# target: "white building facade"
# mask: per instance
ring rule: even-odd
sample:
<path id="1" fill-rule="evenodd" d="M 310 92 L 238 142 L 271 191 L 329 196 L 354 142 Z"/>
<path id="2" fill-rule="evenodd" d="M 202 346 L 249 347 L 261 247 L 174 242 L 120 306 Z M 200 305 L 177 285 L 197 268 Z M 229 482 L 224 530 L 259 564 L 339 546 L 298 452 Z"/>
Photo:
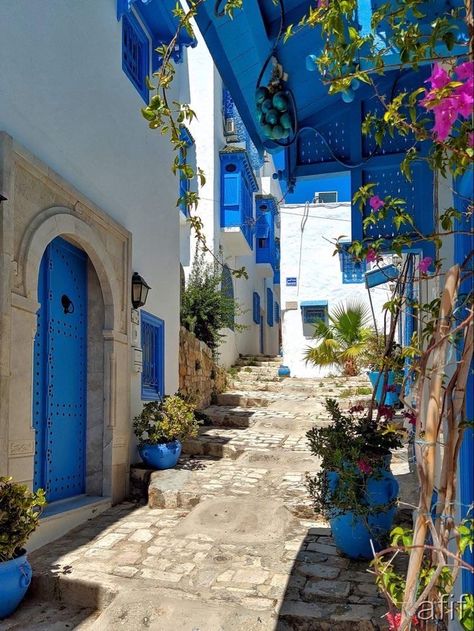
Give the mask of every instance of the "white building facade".
<path id="1" fill-rule="evenodd" d="M 34 488 L 45 487 L 50 506 L 39 532 L 43 541 L 57 534 L 127 495 L 130 461 L 137 458 L 131 420 L 146 401 L 178 390 L 180 222 L 176 204 L 178 183 L 169 170 L 173 157 L 167 139 L 149 129 L 139 110 L 149 100 L 144 78 L 160 65 L 154 49 L 175 28 L 161 19 L 161 10 L 168 17 L 174 3 L 80 2 L 57 0 L 41 3 L 31 0 L 20 3 L 2 2 L 0 20 L 5 27 L 0 43 L 0 337 L 0 475 L 10 475 Z M 131 283 L 135 271 L 151 286 L 145 306 L 132 308 Z M 181 90 L 187 83 L 185 47 L 195 43 L 188 38 L 176 48 Z"/>
<path id="2" fill-rule="evenodd" d="M 334 256 L 335 247 L 334 243 L 338 238 L 349 239 L 351 216 L 351 205 L 347 202 L 292 205 L 281 206 L 281 236 L 283 244 L 281 259 L 281 287 L 283 363 L 289 367 L 293 377 L 316 377 L 335 372 L 335 367 L 319 368 L 305 362 L 304 355 L 307 348 L 316 344 L 313 338 L 315 320 L 319 318 L 326 319 L 334 306 L 354 300 L 364 303 L 370 310 L 369 294 L 365 286 L 366 264 L 354 265 L 348 256 L 342 263 L 338 255 Z M 383 324 L 382 306 L 389 298 L 389 284 L 385 283 L 370 290 L 374 314 L 379 327 Z"/>
<path id="3" fill-rule="evenodd" d="M 207 245 L 223 262 L 223 291 L 234 297 L 239 306 L 235 315 L 235 326 L 224 329 L 225 338 L 219 350 L 219 362 L 226 367 L 231 366 L 240 355 L 278 355 L 280 348 L 279 245 L 278 202 L 281 198 L 280 185 L 271 177 L 274 170 L 271 158 L 258 156 L 224 85 L 204 42 L 197 30 L 199 46 L 188 52 L 190 103 L 198 118 L 189 125 L 193 144 L 189 151 L 191 164 L 197 164 L 206 174 L 206 184 L 202 187 L 197 184 L 200 199 L 198 213 L 202 221 Z M 192 265 L 196 242 L 187 222 L 185 212 L 181 211 L 181 263 L 187 278 Z M 236 278 L 231 270 L 246 268 L 248 278 Z M 184 87 L 181 92 L 181 99 L 186 101 L 187 95 Z"/>

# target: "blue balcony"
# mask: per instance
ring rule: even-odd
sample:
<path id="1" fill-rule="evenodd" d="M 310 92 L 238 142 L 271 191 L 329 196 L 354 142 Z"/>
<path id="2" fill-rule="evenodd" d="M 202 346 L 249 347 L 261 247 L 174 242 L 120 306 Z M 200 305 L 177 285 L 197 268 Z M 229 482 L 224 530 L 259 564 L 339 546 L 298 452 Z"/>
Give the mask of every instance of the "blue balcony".
<path id="1" fill-rule="evenodd" d="M 267 277 L 274 277 L 275 271 L 279 271 L 278 250 L 275 235 L 275 220 L 277 212 L 277 206 L 275 198 L 270 195 L 263 196 L 259 194 L 256 198 L 256 256 L 257 270 L 260 276 Z"/>
<path id="2" fill-rule="evenodd" d="M 221 174 L 221 232 L 222 242 L 228 254 L 239 256 L 250 255 L 253 250 L 253 193 L 258 190 L 257 182 L 246 151 L 240 148 L 229 147 L 220 152 Z"/>

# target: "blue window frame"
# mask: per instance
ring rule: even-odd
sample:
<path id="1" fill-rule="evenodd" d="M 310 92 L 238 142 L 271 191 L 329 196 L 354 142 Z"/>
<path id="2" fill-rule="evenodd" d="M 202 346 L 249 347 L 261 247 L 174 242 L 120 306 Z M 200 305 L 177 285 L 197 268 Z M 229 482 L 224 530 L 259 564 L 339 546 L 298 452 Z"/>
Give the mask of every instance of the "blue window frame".
<path id="1" fill-rule="evenodd" d="M 303 301 L 300 306 L 302 311 L 303 321 L 304 324 L 314 324 L 319 321 L 327 322 L 328 318 L 328 301 Z"/>
<path id="2" fill-rule="evenodd" d="M 141 392 L 142 400 L 147 401 L 161 399 L 164 395 L 164 366 L 165 344 L 165 324 L 163 320 L 149 313 L 141 310 L 141 329 L 142 363 L 143 364 L 141 386 Z"/>
<path id="3" fill-rule="evenodd" d="M 266 308 L 267 318 L 267 322 L 268 326 L 272 327 L 274 323 L 274 310 L 273 293 L 271 289 L 267 287 L 267 303 Z"/>
<path id="4" fill-rule="evenodd" d="M 149 74 L 149 65 L 150 47 L 149 40 L 144 30 L 132 12 L 122 15 L 122 68 L 146 104 L 148 104 L 149 96 L 149 91 L 146 84 L 146 78 Z"/>
<path id="5" fill-rule="evenodd" d="M 349 243 L 342 244 L 342 249 L 339 254 L 341 267 L 343 284 L 354 284 L 363 283 L 365 280 L 365 273 L 367 270 L 367 265 L 365 260 L 361 261 L 356 261 L 348 251 Z"/>
<path id="6" fill-rule="evenodd" d="M 261 321 L 260 306 L 260 296 L 257 292 L 253 292 L 253 319 L 254 323 L 258 325 Z"/>

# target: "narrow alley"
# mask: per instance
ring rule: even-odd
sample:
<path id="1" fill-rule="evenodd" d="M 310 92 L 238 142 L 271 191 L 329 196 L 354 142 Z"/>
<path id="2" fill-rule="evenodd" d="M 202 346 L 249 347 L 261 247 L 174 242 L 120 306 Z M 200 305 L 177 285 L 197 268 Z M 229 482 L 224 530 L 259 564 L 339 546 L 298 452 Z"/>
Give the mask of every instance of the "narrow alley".
<path id="1" fill-rule="evenodd" d="M 152 472 L 141 467 L 132 467 L 131 488 L 136 502 L 126 502 L 111 508 L 30 556 L 35 572 L 31 592 L 23 607 L 0 625 L 2 631 L 45 629 L 59 631 L 72 628 L 94 630 L 215 631 L 364 630 L 385 628 L 381 617 L 387 611 L 365 562 L 351 562 L 336 553 L 326 521 L 315 517 L 305 484 L 306 472 L 314 473 L 319 465 L 308 450 L 305 433 L 314 424 L 324 424 L 328 417 L 323 405 L 326 397 L 338 398 L 343 406 L 368 396 L 367 377 L 280 380 L 276 375 L 280 362 L 271 357 L 259 362 L 247 357 L 233 372 L 233 389 L 218 396 L 217 404 L 205 410 L 208 418 L 196 439 L 186 441 L 178 469 Z M 394 455 L 393 471 L 399 478 L 408 474 L 405 449 Z"/>

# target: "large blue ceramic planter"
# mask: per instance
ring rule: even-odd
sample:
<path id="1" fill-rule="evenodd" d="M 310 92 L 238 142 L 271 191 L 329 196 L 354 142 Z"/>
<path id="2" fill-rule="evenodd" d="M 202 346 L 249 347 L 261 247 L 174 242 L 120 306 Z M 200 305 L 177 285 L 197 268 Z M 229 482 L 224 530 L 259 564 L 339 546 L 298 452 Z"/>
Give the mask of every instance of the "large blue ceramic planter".
<path id="1" fill-rule="evenodd" d="M 397 373 L 394 371 L 388 371 L 387 385 L 396 385 L 396 392 L 386 392 L 385 397 L 384 404 L 390 406 L 394 406 L 399 400 L 400 388 L 400 384 L 396 384 L 396 379 Z M 378 404 L 380 404 L 382 400 L 384 381 L 383 374 L 379 380 L 375 394 L 375 399 Z M 377 382 L 380 372 L 376 371 L 369 371 L 368 376 L 371 383 L 375 389 Z"/>
<path id="2" fill-rule="evenodd" d="M 167 443 L 152 445 L 142 445 L 138 447 L 139 454 L 145 464 L 151 468 L 161 470 L 175 467 L 180 457 L 182 446 L 180 441 L 177 440 Z"/>
<path id="3" fill-rule="evenodd" d="M 398 495 L 399 487 L 398 483 L 388 467 L 388 457 L 384 463 L 385 467 L 378 469 L 366 479 L 365 495 L 362 501 L 364 505 L 375 509 L 367 515 L 360 516 L 350 512 L 336 515 L 329 512 L 330 522 L 333 538 L 338 549 L 347 556 L 354 559 L 367 559 L 373 556 L 372 543 L 376 551 L 381 549 L 385 539 L 392 527 L 394 517 L 397 509 L 393 504 Z M 329 496 L 335 492 L 339 483 L 339 473 L 330 470 L 327 474 Z"/>
<path id="4" fill-rule="evenodd" d="M 30 584 L 32 575 L 32 570 L 26 556 L 26 551 L 23 554 L 14 559 L 0 563 L 0 619 L 10 616 L 16 609 L 24 597 Z"/>

